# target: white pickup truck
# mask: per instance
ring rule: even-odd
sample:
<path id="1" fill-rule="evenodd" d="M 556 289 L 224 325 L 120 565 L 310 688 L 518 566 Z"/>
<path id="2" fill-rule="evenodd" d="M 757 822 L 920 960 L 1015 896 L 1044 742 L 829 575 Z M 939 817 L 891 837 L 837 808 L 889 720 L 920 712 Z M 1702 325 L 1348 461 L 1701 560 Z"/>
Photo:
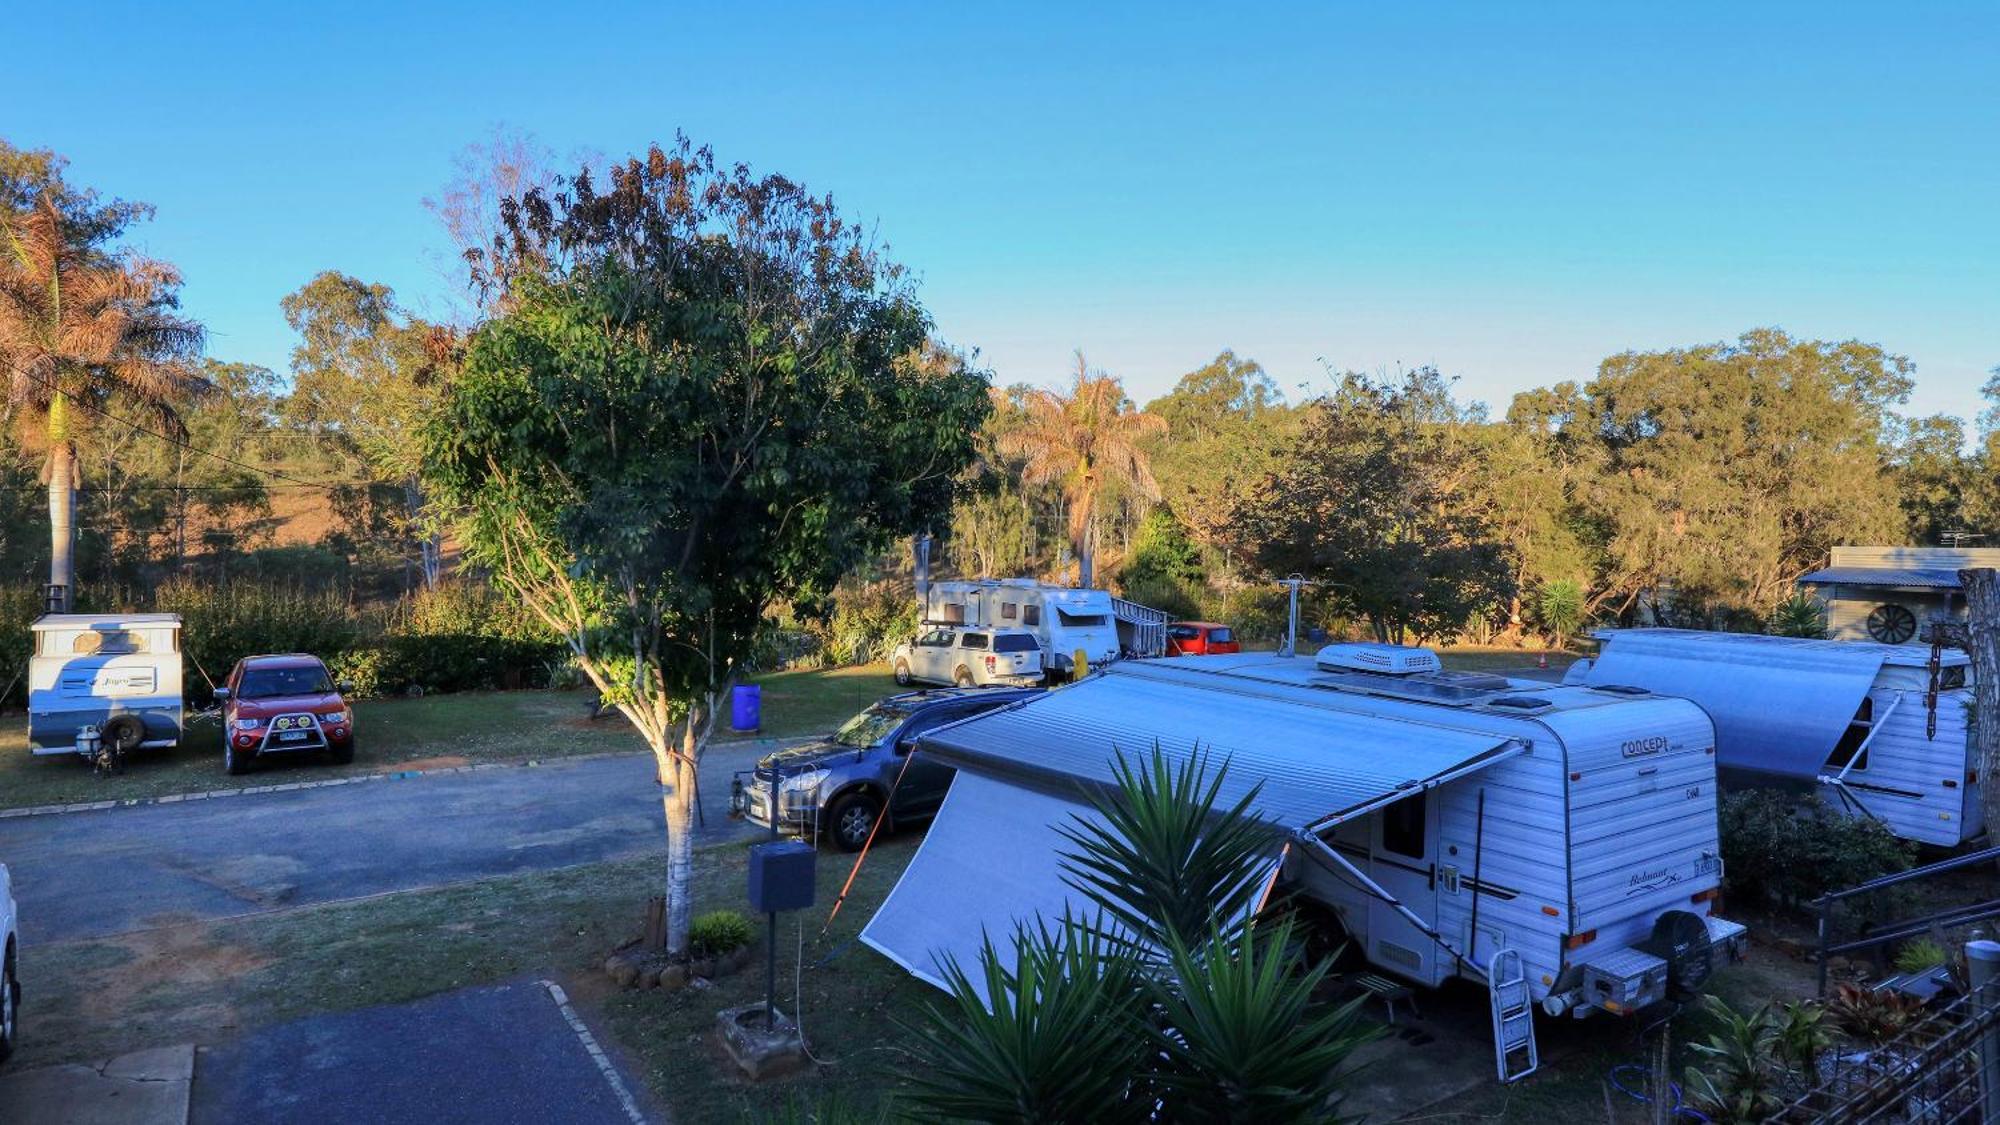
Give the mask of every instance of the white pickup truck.
<path id="1" fill-rule="evenodd" d="M 897 684 L 906 686 L 919 681 L 966 686 L 1039 686 L 1044 680 L 1043 648 L 1037 636 L 1024 629 L 967 627 L 935 625 L 924 627 L 914 639 L 897 646 L 891 658 Z"/>

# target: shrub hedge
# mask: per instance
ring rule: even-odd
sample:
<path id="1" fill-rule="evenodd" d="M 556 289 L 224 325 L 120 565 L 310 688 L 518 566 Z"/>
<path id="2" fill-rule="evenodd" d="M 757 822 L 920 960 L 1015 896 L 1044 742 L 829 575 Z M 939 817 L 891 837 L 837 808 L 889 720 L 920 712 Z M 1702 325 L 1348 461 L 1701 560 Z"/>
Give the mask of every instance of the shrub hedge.
<path id="1" fill-rule="evenodd" d="M 1754 898 L 1789 907 L 1800 907 L 1828 892 L 1850 887 L 1878 876 L 1907 869 L 1914 859 L 1914 847 L 1894 836 L 1878 821 L 1842 815 L 1826 806 L 1817 796 L 1806 797 L 1771 789 L 1748 789 L 1726 794 L 1720 805 L 1719 823 L 1727 893 L 1733 898 Z"/>

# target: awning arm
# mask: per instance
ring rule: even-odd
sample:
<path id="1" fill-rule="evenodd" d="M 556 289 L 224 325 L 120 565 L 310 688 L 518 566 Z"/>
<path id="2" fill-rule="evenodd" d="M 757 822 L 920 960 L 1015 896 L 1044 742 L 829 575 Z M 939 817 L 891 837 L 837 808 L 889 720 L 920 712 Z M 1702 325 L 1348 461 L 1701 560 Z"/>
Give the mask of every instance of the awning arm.
<path id="1" fill-rule="evenodd" d="M 1330 860 L 1358 882 L 1367 893 L 1386 904 L 1461 963 L 1469 964 L 1490 984 L 1488 970 L 1453 946 L 1436 929 L 1370 878 L 1344 856 L 1319 837 L 1307 831 L 1301 831 L 1296 838 L 1303 846 L 1315 849 L 1318 854 Z"/>
<path id="2" fill-rule="evenodd" d="M 1353 807 L 1320 818 L 1307 824 L 1299 830 L 1302 838 L 1308 836 L 1316 840 L 1319 834 L 1349 820 L 1369 814 L 1413 794 L 1420 793 L 1491 766 L 1500 759 L 1531 751 L 1533 742 L 1523 739 L 1510 739 L 1474 759 L 1426 779 L 1407 782 L 1392 791 Z"/>

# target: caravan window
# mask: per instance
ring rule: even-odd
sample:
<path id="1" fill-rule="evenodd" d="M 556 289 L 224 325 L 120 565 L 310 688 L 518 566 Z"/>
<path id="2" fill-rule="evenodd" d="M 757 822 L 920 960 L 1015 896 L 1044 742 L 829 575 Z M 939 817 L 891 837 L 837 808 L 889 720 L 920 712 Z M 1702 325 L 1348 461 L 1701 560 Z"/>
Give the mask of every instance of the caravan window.
<path id="1" fill-rule="evenodd" d="M 1059 623 L 1064 627 L 1073 628 L 1089 628 L 1102 627 L 1107 624 L 1107 618 L 1100 614 L 1074 614 L 1058 607 L 1057 614 Z"/>
<path id="2" fill-rule="evenodd" d="M 83 632 L 78 635 L 72 647 L 73 653 L 77 655 L 112 655 L 145 653 L 147 649 L 144 636 L 136 631 L 114 629 L 101 631 L 93 630 Z"/>
<path id="3" fill-rule="evenodd" d="M 1427 852 L 1426 793 L 1419 793 L 1390 804 L 1380 812 L 1382 827 L 1382 842 L 1384 850 L 1407 858 L 1423 859 Z"/>
<path id="4" fill-rule="evenodd" d="M 1836 771 L 1846 769 L 1851 761 L 1853 770 L 1864 771 L 1868 768 L 1868 752 L 1860 749 L 1872 728 L 1873 710 L 1873 698 L 1864 697 L 1853 719 L 1826 762 L 1826 768 Z M 1860 757 L 1856 761 L 1856 751 L 1860 751 Z"/>
<path id="5" fill-rule="evenodd" d="M 1000 607 L 1000 615 L 1003 620 L 1012 621 L 1017 619 L 1017 614 L 1018 608 L 1016 603 L 1002 603 Z"/>
<path id="6" fill-rule="evenodd" d="M 965 605 L 955 603 L 949 603 L 940 607 L 939 621 L 949 624 L 963 624 L 965 620 Z"/>
<path id="7" fill-rule="evenodd" d="M 1036 627 L 1040 625 L 1041 621 L 1040 606 L 1032 604 L 1022 604 L 1022 622 L 1025 626 Z"/>

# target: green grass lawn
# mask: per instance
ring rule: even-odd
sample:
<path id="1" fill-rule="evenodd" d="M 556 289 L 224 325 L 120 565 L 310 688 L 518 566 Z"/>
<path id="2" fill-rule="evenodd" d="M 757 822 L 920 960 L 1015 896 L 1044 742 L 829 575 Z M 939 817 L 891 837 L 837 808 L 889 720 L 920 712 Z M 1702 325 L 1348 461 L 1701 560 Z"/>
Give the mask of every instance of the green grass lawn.
<path id="1" fill-rule="evenodd" d="M 358 741 L 355 763 L 339 767 L 318 758 L 278 759 L 241 778 L 222 773 L 219 727 L 212 722 L 190 726 L 187 738 L 175 749 L 134 754 L 121 776 L 97 779 L 86 762 L 72 754 L 36 758 L 27 751 L 25 716 L 14 714 L 0 720 L 0 808 L 146 797 L 240 786 L 305 781 L 403 768 L 420 768 L 610 752 L 642 752 L 645 747 L 631 727 L 616 715 L 590 720 L 591 696 L 585 692 L 515 691 L 366 700 L 356 703 Z M 852 713 L 897 689 L 885 668 L 874 666 L 790 673 L 763 676 L 763 737 L 790 737 L 828 731 Z M 726 714 L 719 725 L 728 735 Z"/>
<path id="2" fill-rule="evenodd" d="M 833 929 L 819 932 L 854 857 L 825 851 L 818 864 L 819 904 L 780 922 L 780 1004 L 789 1014 L 801 1010 L 792 982 L 799 976 L 800 926 L 804 926 L 804 1021 L 816 1054 L 832 1065 L 818 1074 L 751 1088 L 735 1079 L 709 1044 L 716 1011 L 762 997 L 764 961 L 707 989 L 619 992 L 596 968 L 608 952 L 638 932 L 644 899 L 658 884 L 660 860 L 650 858 L 515 876 L 223 922 L 195 922 L 111 938 L 24 948 L 22 978 L 29 982 L 18 1066 L 107 1056 L 155 1045 L 212 1041 L 293 1016 L 399 1002 L 533 972 L 554 972 L 578 1002 L 600 1013 L 654 1095 L 683 1121 L 760 1119 L 795 1096 L 815 1101 L 831 1091 L 850 1104 L 871 1105 L 892 1087 L 911 1038 L 890 1017 L 913 1017 L 933 992 L 854 939 L 914 853 L 919 836 L 907 833 L 877 843 Z M 696 853 L 696 909 L 746 908 L 746 846 L 732 843 Z"/>

